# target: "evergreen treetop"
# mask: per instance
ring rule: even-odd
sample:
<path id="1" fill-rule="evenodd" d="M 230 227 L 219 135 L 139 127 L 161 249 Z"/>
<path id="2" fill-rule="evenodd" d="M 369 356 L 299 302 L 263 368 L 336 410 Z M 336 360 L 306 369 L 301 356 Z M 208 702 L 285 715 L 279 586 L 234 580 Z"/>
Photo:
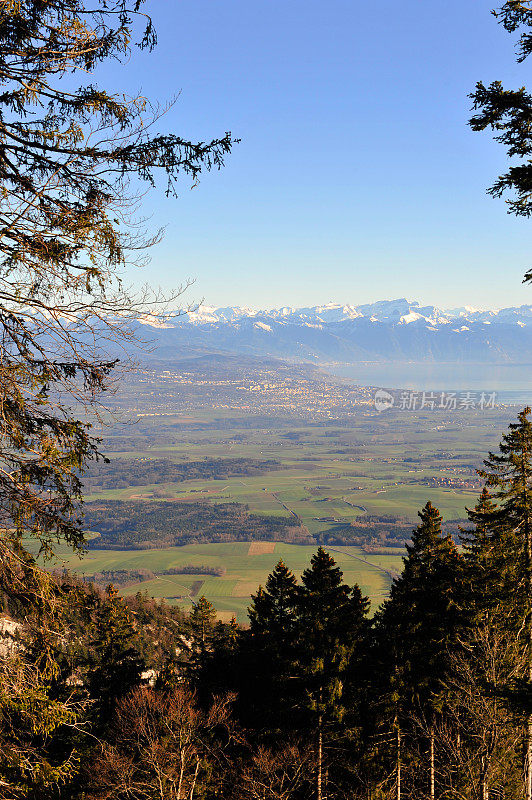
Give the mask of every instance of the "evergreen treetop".
<path id="1" fill-rule="evenodd" d="M 461 621 L 459 605 L 462 560 L 452 539 L 442 533 L 442 519 L 438 510 L 429 501 L 419 513 L 421 523 L 413 530 L 412 543 L 408 545 L 402 575 L 393 582 L 390 593 L 376 619 L 382 648 L 387 641 L 386 651 L 382 654 L 394 696 L 402 696 L 402 704 L 406 710 L 418 709 L 438 694 L 450 643 L 454 638 Z"/>
<path id="2" fill-rule="evenodd" d="M 248 610 L 250 622 L 250 629 L 253 634 L 260 634 L 284 637 L 293 635 L 298 594 L 297 581 L 294 574 L 289 570 L 281 559 L 268 577 L 265 588 L 259 587 L 257 594 L 252 596 L 252 604 Z"/>

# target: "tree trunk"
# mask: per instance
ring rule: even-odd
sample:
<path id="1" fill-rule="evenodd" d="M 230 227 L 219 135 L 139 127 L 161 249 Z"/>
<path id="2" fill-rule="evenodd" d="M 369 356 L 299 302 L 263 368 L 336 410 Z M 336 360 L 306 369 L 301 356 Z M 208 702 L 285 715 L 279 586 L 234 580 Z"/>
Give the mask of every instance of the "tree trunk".
<path id="1" fill-rule="evenodd" d="M 193 800 L 196 783 L 199 770 L 199 759 L 197 759 L 194 776 L 190 792 L 189 799 L 189 800 Z"/>
<path id="2" fill-rule="evenodd" d="M 481 762 L 481 800 L 489 800 L 489 792 L 487 775 L 488 771 L 488 760 L 486 756 L 483 756 Z"/>
<path id="3" fill-rule="evenodd" d="M 397 727 L 397 754 L 396 777 L 396 800 L 401 800 L 401 731 L 398 723 L 396 721 Z"/>
<path id="4" fill-rule="evenodd" d="M 430 800 L 434 800 L 435 796 L 435 765 L 434 742 L 434 732 L 431 727 L 430 736 L 430 796 Z"/>
<path id="5" fill-rule="evenodd" d="M 181 800 L 182 796 L 182 787 L 184 775 L 184 750 L 182 750 L 180 756 L 180 770 L 178 786 L 177 791 L 177 796 L 178 800 Z"/>
<path id="6" fill-rule="evenodd" d="M 529 714 L 527 719 L 526 730 L 526 750 L 525 757 L 526 761 L 525 768 L 525 800 L 532 800 L 532 714 Z M 532 681 L 532 669 L 529 673 L 529 681 Z"/>
<path id="7" fill-rule="evenodd" d="M 322 773 L 323 751 L 322 723 L 322 718 L 321 713 L 318 718 L 318 763 L 317 786 L 317 800 L 322 800 Z"/>

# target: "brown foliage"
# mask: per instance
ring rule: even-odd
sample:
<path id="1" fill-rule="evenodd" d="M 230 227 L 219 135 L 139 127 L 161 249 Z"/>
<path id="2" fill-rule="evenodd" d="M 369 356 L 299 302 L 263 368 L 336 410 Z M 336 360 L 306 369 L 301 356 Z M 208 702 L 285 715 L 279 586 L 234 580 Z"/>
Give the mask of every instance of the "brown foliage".
<path id="1" fill-rule="evenodd" d="M 313 791 L 312 781 L 314 773 L 315 755 L 309 747 L 303 748 L 296 743 L 291 743 L 276 751 L 260 746 L 253 755 L 249 764 L 242 770 L 241 781 L 238 792 L 238 800 L 293 800 L 300 798 L 308 797 Z"/>
<path id="2" fill-rule="evenodd" d="M 150 800 L 155 797 L 164 800 L 191 800 L 204 797 L 206 792 L 222 782 L 226 766 L 225 750 L 232 738 L 230 711 L 231 697 L 216 698 L 206 712 L 199 708 L 194 693 L 181 686 L 168 693 L 142 687 L 131 692 L 118 706 L 109 742 L 104 744 L 102 753 L 90 767 L 86 797 L 91 800 L 120 800 L 127 797 L 136 800 Z"/>

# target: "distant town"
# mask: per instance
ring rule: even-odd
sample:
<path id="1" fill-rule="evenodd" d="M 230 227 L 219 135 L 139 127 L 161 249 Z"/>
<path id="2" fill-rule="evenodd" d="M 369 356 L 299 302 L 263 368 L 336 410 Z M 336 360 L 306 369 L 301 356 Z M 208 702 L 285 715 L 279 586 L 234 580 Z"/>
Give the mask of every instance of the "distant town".
<path id="1" fill-rule="evenodd" d="M 140 369 L 129 377 L 135 381 L 138 403 L 132 402 L 132 396 L 128 392 L 129 409 L 141 415 L 154 416 L 177 411 L 186 412 L 209 409 L 296 415 L 312 419 L 334 418 L 357 409 L 373 409 L 374 388 L 349 385 L 326 376 L 320 377 L 317 370 L 312 370 L 308 376 L 302 367 L 288 368 L 282 372 L 277 368 L 252 368 L 246 377 L 200 374 L 196 371 Z M 145 408 L 149 400 L 149 411 Z"/>

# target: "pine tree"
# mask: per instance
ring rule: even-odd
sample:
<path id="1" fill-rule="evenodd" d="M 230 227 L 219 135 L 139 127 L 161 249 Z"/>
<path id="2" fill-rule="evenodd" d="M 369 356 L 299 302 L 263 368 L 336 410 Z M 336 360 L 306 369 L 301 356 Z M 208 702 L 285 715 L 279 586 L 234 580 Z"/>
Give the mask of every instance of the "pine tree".
<path id="1" fill-rule="evenodd" d="M 494 545 L 493 562 L 500 574 L 496 588 L 498 603 L 505 608 L 507 624 L 513 629 L 523 643 L 522 652 L 524 667 L 522 679 L 513 696 L 516 710 L 520 711 L 525 720 L 525 800 L 532 800 L 532 424 L 530 420 L 531 409 L 527 406 L 518 416 L 518 423 L 512 423 L 499 446 L 499 454 L 490 453 L 481 476 L 485 478 L 498 507 L 477 515 L 477 523 L 483 523 L 489 528 Z"/>
<path id="2" fill-rule="evenodd" d="M 130 612 L 119 596 L 114 586 L 107 586 L 106 595 L 98 601 L 94 633 L 89 645 L 89 666 L 87 672 L 87 683 L 91 697 L 96 701 L 99 714 L 99 723 L 105 725 L 110 720 L 119 699 L 126 695 L 131 689 L 140 684 L 142 671 L 144 666 L 136 646 L 136 634 Z"/>
<path id="3" fill-rule="evenodd" d="M 507 203 L 509 212 L 519 216 L 529 217 L 532 213 L 532 196 L 530 190 L 532 167 L 530 159 L 530 150 L 532 143 L 532 95 L 523 87 L 513 90 L 504 88 L 500 81 L 494 81 L 488 85 L 478 82 L 474 91 L 470 96 L 473 101 L 473 107 L 476 112 L 469 122 L 471 128 L 475 131 L 490 129 L 494 132 L 494 139 L 505 147 L 509 158 L 517 159 L 517 163 L 513 163 L 504 174 L 500 175 L 488 191 L 494 198 L 510 194 Z M 508 0 L 497 10 L 492 12 L 508 33 L 521 32 L 518 40 L 517 61 L 522 63 L 532 52 L 532 9 L 530 0 Z M 525 281 L 532 281 L 532 270 L 525 273 Z"/>
<path id="4" fill-rule="evenodd" d="M 49 798 L 58 796 L 59 787 L 72 781 L 78 773 L 84 753 L 74 733 L 86 714 L 86 705 L 70 697 L 65 700 L 56 699 L 52 690 L 50 676 L 25 661 L 24 652 L 1 656 L 0 662 L 0 800 L 16 800 L 24 798 Z"/>
<path id="5" fill-rule="evenodd" d="M 268 577 L 265 590 L 261 585 L 256 595 L 252 596 L 252 604 L 248 610 L 251 631 L 253 635 L 270 637 L 278 642 L 287 641 L 293 637 L 295 627 L 297 596 L 297 582 L 293 573 L 289 570 L 281 559 Z"/>
<path id="6" fill-rule="evenodd" d="M 500 538 L 500 516 L 487 486 L 485 485 L 473 510 L 467 510 L 469 522 L 473 523 L 473 528 L 460 528 L 461 534 L 460 538 L 464 555 L 464 596 L 461 602 L 462 612 L 470 617 L 470 626 L 476 619 L 501 602 L 503 591 L 501 578 L 504 572 L 501 560 L 503 551 Z"/>
<path id="7" fill-rule="evenodd" d="M 252 596 L 252 603 L 248 610 L 250 625 L 249 631 L 242 641 L 242 669 L 240 678 L 241 708 L 248 706 L 243 716 L 247 723 L 262 729 L 263 734 L 277 736 L 280 729 L 291 730 L 295 726 L 294 708 L 295 704 L 294 663 L 297 658 L 296 638 L 297 605 L 299 592 L 295 576 L 281 559 L 268 577 L 265 587 L 260 586 L 256 594 Z"/>
<path id="8" fill-rule="evenodd" d="M 129 321 L 141 312 L 146 293 L 128 293 L 122 279 L 125 264 L 142 263 L 140 252 L 159 239 L 157 232 L 144 237 L 135 212 L 143 190 L 164 179 L 168 194 L 176 194 L 176 180 L 186 175 L 194 184 L 202 171 L 221 167 L 233 144 L 230 134 L 203 143 L 155 130 L 161 115 L 156 105 L 141 96 L 129 97 L 117 91 L 118 84 L 98 87 L 94 73 L 100 64 L 110 61 L 116 68 L 107 74 L 114 79 L 119 62 L 127 63 L 135 44 L 149 52 L 156 45 L 156 34 L 149 15 L 143 12 L 144 0 L 94 0 L 19 0 L 0 4 L 0 72 L 3 80 L 0 96 L 0 183 L 2 203 L 0 223 L 0 448 L 3 469 L 0 473 L 0 512 L 10 533 L 0 536 L 0 550 L 11 551 L 13 536 L 19 544 L 29 533 L 48 554 L 59 540 L 83 547 L 83 529 L 79 506 L 81 491 L 80 474 L 91 459 L 98 457 L 98 444 L 79 409 L 82 405 L 96 407 L 116 362 L 109 355 L 109 342 L 125 344 L 135 335 Z M 157 291 L 148 294 L 157 301 Z"/>
<path id="9" fill-rule="evenodd" d="M 384 605 L 380 621 L 397 650 L 399 669 L 403 674 L 403 687 L 410 706 L 422 705 L 437 690 L 439 667 L 445 653 L 445 643 L 449 642 L 458 621 L 458 611 L 456 594 L 462 561 L 450 536 L 444 536 L 441 527 L 442 519 L 437 509 L 429 501 L 419 514 L 421 522 L 413 532 L 412 543 L 406 545 L 407 553 L 402 574 L 392 585 L 389 599 Z"/>
<path id="10" fill-rule="evenodd" d="M 419 513 L 421 522 L 413 532 L 412 543 L 408 545 L 402 574 L 392 585 L 390 596 L 377 616 L 377 637 L 387 683 L 383 688 L 383 696 L 389 699 L 388 713 L 393 716 L 397 742 L 397 772 L 402 759 L 400 751 L 403 729 L 423 726 L 429 741 L 428 777 L 424 787 L 432 798 L 435 784 L 434 721 L 440 710 L 439 696 L 449 650 L 461 621 L 458 601 L 462 561 L 450 536 L 443 535 L 441 525 L 442 519 L 438 511 L 429 501 Z"/>
<path id="11" fill-rule="evenodd" d="M 214 625 L 209 648 L 200 666 L 190 676 L 189 683 L 196 693 L 202 707 L 207 707 L 213 698 L 231 695 L 235 697 L 235 702 L 241 706 L 239 695 L 241 691 L 241 680 L 243 656 L 242 649 L 242 640 L 245 633 L 233 617 L 229 623 L 218 622 Z"/>
<path id="12" fill-rule="evenodd" d="M 476 521 L 490 530 L 494 545 L 493 558 L 497 560 L 508 606 L 516 609 L 518 625 L 526 619 L 532 597 L 532 575 L 531 558 L 532 536 L 532 424 L 530 420 L 531 410 L 527 407 L 518 416 L 518 422 L 510 425 L 499 446 L 499 454 L 490 453 L 480 474 L 485 480 L 497 507 L 477 515 Z"/>
<path id="13" fill-rule="evenodd" d="M 301 590 L 298 607 L 298 642 L 301 676 L 301 701 L 309 730 L 316 731 L 317 744 L 316 795 L 318 800 L 322 799 L 324 754 L 327 743 L 326 736 L 341 724 L 346 712 L 344 689 L 350 661 L 356 646 L 364 635 L 369 602 L 361 593 L 358 587 L 352 589 L 344 583 L 342 573 L 331 556 L 321 547 L 312 559 L 310 568 L 303 573 Z"/>
<path id="14" fill-rule="evenodd" d="M 194 681 L 205 666 L 208 655 L 212 650 L 214 638 L 216 611 L 213 605 L 202 595 L 193 606 L 188 618 L 189 638 L 186 670 L 190 680 Z"/>
<path id="15" fill-rule="evenodd" d="M 203 652 L 208 646 L 209 640 L 211 636 L 216 615 L 216 611 L 213 605 L 202 595 L 194 605 L 189 615 L 189 624 L 194 646 Z"/>

